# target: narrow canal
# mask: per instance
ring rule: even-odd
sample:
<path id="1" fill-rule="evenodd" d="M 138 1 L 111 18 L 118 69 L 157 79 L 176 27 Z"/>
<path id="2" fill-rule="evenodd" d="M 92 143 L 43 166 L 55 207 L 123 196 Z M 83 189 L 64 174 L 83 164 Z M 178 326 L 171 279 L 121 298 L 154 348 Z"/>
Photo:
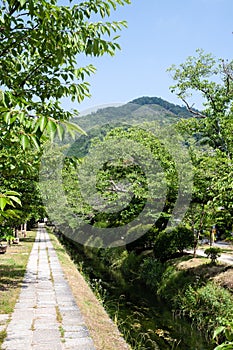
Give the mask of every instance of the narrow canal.
<path id="1" fill-rule="evenodd" d="M 81 266 L 83 271 L 88 277 L 95 292 L 100 295 L 104 300 L 104 306 L 114 322 L 116 322 L 126 341 L 136 350 L 148 350 L 152 349 L 157 350 L 211 350 L 213 347 L 198 330 L 185 319 L 174 315 L 165 303 L 153 293 L 137 281 L 129 281 L 125 280 L 121 273 L 109 270 L 108 268 L 96 260 L 86 256 L 81 250 L 76 248 L 75 245 L 68 243 L 69 250 L 73 259 Z"/>

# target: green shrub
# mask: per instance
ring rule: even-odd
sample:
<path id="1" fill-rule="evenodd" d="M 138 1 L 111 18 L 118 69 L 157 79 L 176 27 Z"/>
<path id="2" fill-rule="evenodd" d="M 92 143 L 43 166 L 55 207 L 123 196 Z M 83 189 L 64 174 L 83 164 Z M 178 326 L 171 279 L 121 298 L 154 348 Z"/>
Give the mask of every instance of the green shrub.
<path id="1" fill-rule="evenodd" d="M 110 247 L 108 248 L 100 248 L 97 254 L 101 261 L 109 266 L 113 267 L 117 267 L 121 265 L 123 260 L 129 255 L 124 247 Z"/>
<path id="2" fill-rule="evenodd" d="M 183 253 L 184 249 L 185 249 L 192 246 L 193 244 L 193 236 L 192 231 L 188 229 L 185 227 L 178 227 L 172 231 L 163 231 L 158 234 L 155 239 L 154 244 L 154 257 L 162 261 L 165 261 L 172 257 L 172 255 L 176 253 L 177 252 Z"/>
<path id="3" fill-rule="evenodd" d="M 140 277 L 145 283 L 145 284 L 149 286 L 152 290 L 157 291 L 158 287 L 159 287 L 162 276 L 165 269 L 165 266 L 159 261 L 151 257 L 147 257 L 149 258 L 144 259 L 143 263 L 140 266 Z"/>
<path id="4" fill-rule="evenodd" d="M 138 274 L 139 270 L 139 266 L 142 258 L 134 253 L 135 252 L 130 252 L 125 258 L 122 263 L 121 268 L 122 273 L 127 277 L 129 277 L 133 275 Z"/>
<path id="5" fill-rule="evenodd" d="M 169 259 L 177 250 L 174 244 L 173 237 L 173 232 L 163 231 L 159 233 L 155 239 L 153 250 L 154 256 L 155 258 L 160 260 L 161 261 L 165 261 Z"/>
<path id="6" fill-rule="evenodd" d="M 203 330 L 207 328 L 209 332 L 213 332 L 214 329 L 219 326 L 225 324 L 227 320 L 231 320 L 233 312 L 233 299 L 231 294 L 227 291 L 211 282 L 209 282 L 204 286 L 196 288 L 190 285 L 182 292 L 177 295 L 176 300 L 176 307 L 178 307 L 180 312 L 187 316 L 191 319 L 197 324 L 198 328 Z"/>
<path id="7" fill-rule="evenodd" d="M 179 226 L 181 227 L 177 227 L 173 232 L 173 239 L 174 245 L 180 253 L 183 253 L 184 250 L 188 248 L 193 246 L 193 232 L 189 229 L 185 227 Z"/>
<path id="8" fill-rule="evenodd" d="M 133 227 L 128 230 L 126 234 L 126 241 L 131 242 L 126 245 L 128 251 L 137 250 L 142 251 L 151 247 L 156 233 L 156 229 L 151 227 L 151 224 L 143 225 L 144 224 L 140 224 L 138 225 Z"/>
<path id="9" fill-rule="evenodd" d="M 207 257 L 211 259 L 211 264 L 216 264 L 217 260 L 217 258 L 221 256 L 221 249 L 217 247 L 209 247 L 211 248 L 207 248 L 204 252 L 207 256 Z"/>
<path id="10" fill-rule="evenodd" d="M 196 275 L 188 272 L 190 271 L 181 270 L 177 270 L 176 266 L 174 265 L 168 265 L 165 270 L 162 277 L 161 282 L 158 289 L 158 293 L 173 309 L 175 308 L 179 309 L 179 306 L 177 306 L 176 299 L 177 295 L 187 288 L 187 286 L 196 284 L 200 281 L 198 280 L 197 282 L 197 276 L 194 276 Z"/>
<path id="11" fill-rule="evenodd" d="M 11 227 L 5 226 L 0 226 L 0 240 L 6 240 L 9 244 L 13 241 L 14 237 L 13 230 Z"/>
<path id="12" fill-rule="evenodd" d="M 233 243 L 233 236 L 230 236 L 226 238 L 225 241 L 228 242 Z"/>

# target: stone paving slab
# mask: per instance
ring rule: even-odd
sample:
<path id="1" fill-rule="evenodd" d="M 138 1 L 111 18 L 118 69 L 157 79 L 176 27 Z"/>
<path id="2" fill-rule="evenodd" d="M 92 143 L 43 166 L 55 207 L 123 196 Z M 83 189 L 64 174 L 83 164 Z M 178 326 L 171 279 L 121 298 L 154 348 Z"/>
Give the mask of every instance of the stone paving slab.
<path id="1" fill-rule="evenodd" d="M 2 322 L 6 322 L 9 318 L 9 315 L 7 314 L 0 314 L 0 325 Z"/>
<path id="2" fill-rule="evenodd" d="M 2 350 L 95 350 L 94 345 L 72 293 L 70 288 L 63 274 L 58 258 L 47 233 L 44 227 L 41 224 L 38 228 L 37 236 L 30 255 L 27 268 L 18 302 L 17 302 L 9 323 L 7 327 L 7 337 L 2 346 Z M 9 316 L 0 316 L 0 325 L 7 322 Z"/>
<path id="3" fill-rule="evenodd" d="M 9 318 L 9 315 L 7 314 L 0 314 L 0 332 L 4 331 L 6 329 Z"/>
<path id="4" fill-rule="evenodd" d="M 65 349 L 68 350 L 75 350 L 73 349 L 80 350 L 93 350 L 93 344 L 91 338 L 88 339 L 86 336 L 85 338 L 73 339 L 69 339 L 66 341 L 66 345 Z"/>

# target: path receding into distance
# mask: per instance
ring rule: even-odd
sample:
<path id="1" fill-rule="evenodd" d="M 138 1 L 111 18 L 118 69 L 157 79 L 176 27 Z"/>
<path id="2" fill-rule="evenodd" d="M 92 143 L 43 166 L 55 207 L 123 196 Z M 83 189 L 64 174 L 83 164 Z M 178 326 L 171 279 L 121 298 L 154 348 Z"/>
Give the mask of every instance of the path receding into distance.
<path id="1" fill-rule="evenodd" d="M 94 350 L 95 348 L 87 328 L 84 323 L 82 316 L 73 296 L 70 288 L 64 277 L 63 272 L 48 234 L 43 226 L 39 226 L 35 242 L 30 255 L 19 299 L 16 305 L 7 328 L 7 337 L 2 346 L 2 350 Z"/>

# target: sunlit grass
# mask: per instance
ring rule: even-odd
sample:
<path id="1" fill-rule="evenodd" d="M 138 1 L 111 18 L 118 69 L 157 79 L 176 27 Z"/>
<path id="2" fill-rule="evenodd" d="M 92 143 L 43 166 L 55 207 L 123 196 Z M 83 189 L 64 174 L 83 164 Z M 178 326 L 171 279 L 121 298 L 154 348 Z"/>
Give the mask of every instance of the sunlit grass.
<path id="1" fill-rule="evenodd" d="M 21 286 L 26 270 L 28 260 L 32 248 L 36 233 L 36 231 L 27 231 L 27 238 L 21 238 L 19 244 L 10 246 L 7 248 L 7 252 L 4 254 L 0 254 L 0 314 L 11 314 L 13 311 L 20 292 Z M 6 335 L 5 329 L 0 332 L 0 347 Z"/>
<path id="2" fill-rule="evenodd" d="M 29 231 L 27 234 L 27 238 L 20 239 L 20 243 L 17 245 L 13 245 L 7 248 L 7 252 L 0 255 L 0 313 L 5 314 L 13 312 L 14 307 L 18 296 L 20 291 L 21 284 L 25 273 L 28 260 L 32 247 L 35 238 L 36 232 L 34 231 Z"/>

